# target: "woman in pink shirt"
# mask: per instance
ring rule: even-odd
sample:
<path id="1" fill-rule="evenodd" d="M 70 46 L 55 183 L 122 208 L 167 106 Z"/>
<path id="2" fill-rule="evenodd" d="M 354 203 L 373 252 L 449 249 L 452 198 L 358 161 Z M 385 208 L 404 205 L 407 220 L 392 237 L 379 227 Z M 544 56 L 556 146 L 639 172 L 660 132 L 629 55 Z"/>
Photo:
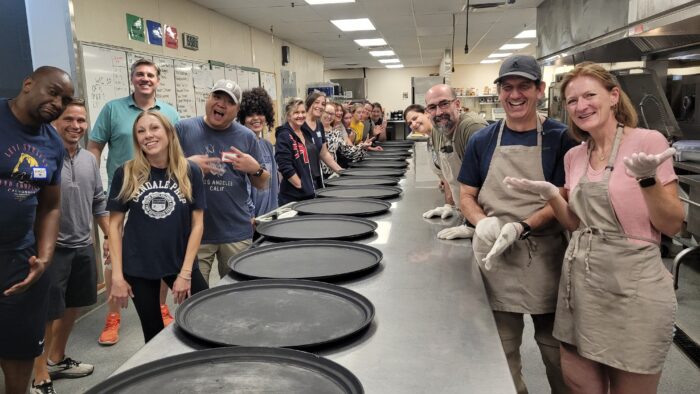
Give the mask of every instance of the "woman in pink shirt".
<path id="1" fill-rule="evenodd" d="M 573 234 L 563 264 L 553 336 L 561 341 L 561 362 L 565 381 L 573 393 L 656 393 L 666 355 L 672 342 L 676 302 L 671 275 L 662 262 L 658 245 L 662 233 L 671 236 L 680 230 L 685 215 L 677 193 L 677 179 L 670 158 L 674 151 L 659 132 L 637 128 L 636 111 L 613 75 L 598 65 L 586 62 L 578 65 L 563 78 L 561 90 L 569 117 L 569 130 L 582 144 L 565 155 L 566 185 L 561 191 L 550 183 L 508 178 L 504 181 L 512 187 L 538 193 L 549 202 L 558 220 Z"/>

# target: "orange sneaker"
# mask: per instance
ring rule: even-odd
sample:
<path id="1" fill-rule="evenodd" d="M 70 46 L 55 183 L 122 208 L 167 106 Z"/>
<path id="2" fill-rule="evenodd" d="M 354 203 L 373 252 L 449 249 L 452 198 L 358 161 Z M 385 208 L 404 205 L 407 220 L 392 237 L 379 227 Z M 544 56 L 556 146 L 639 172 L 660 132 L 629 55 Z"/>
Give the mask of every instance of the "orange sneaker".
<path id="1" fill-rule="evenodd" d="M 161 306 L 160 304 L 161 314 L 164 326 L 166 327 L 170 324 L 171 324 L 174 319 L 171 315 L 169 311 L 168 307 L 166 304 L 162 304 Z"/>
<path id="2" fill-rule="evenodd" d="M 119 340 L 120 317 L 120 313 L 109 313 L 106 319 L 105 326 L 98 340 L 98 344 L 108 346 L 116 344 Z"/>

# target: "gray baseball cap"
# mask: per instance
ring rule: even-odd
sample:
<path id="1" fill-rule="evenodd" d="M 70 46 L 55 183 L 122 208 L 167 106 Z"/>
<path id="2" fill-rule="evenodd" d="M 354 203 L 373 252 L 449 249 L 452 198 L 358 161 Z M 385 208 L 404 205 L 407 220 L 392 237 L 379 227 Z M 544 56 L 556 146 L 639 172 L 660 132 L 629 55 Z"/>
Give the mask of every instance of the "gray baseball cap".
<path id="1" fill-rule="evenodd" d="M 221 79 L 216 82 L 213 87 L 211 93 L 217 92 L 221 92 L 225 93 L 232 98 L 235 104 L 240 104 L 242 93 L 241 89 L 237 83 L 231 80 Z"/>
<path id="2" fill-rule="evenodd" d="M 510 76 L 517 76 L 526 78 L 535 81 L 542 80 L 542 75 L 541 70 L 535 58 L 527 55 L 515 55 L 509 57 L 504 60 L 500 68 L 498 77 L 493 83 L 500 83 L 503 78 Z"/>

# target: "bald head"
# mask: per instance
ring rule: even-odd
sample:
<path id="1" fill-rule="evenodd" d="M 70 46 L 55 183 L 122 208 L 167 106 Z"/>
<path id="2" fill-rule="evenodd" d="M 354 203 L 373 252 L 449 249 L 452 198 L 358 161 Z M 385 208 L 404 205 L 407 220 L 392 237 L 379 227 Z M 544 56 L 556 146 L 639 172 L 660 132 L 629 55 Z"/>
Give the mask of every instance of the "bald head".
<path id="1" fill-rule="evenodd" d="M 38 68 L 23 81 L 22 88 L 19 94 L 14 101 L 13 112 L 20 122 L 29 126 L 37 126 L 43 123 L 48 123 L 58 118 L 72 98 L 74 91 L 70 76 L 62 69 L 50 66 L 43 66 Z"/>
<path id="2" fill-rule="evenodd" d="M 457 98 L 453 90 L 449 85 L 443 84 L 439 84 L 430 88 L 425 95 L 426 107 L 426 111 L 437 128 L 445 133 L 450 134 L 455 131 L 459 118 L 459 112 L 461 104 Z"/>

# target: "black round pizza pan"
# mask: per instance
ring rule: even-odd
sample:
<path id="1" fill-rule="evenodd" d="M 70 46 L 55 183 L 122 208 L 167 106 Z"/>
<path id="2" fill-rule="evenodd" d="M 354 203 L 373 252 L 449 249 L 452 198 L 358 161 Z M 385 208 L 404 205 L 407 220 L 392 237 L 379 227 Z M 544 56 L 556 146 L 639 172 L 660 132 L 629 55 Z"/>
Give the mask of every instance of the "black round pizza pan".
<path id="1" fill-rule="evenodd" d="M 382 152 L 404 153 L 408 154 L 412 153 L 408 150 L 412 149 L 412 147 L 406 146 L 385 146 L 381 147 L 383 148 Z"/>
<path id="2" fill-rule="evenodd" d="M 406 156 L 398 156 L 393 155 L 389 156 L 368 156 L 361 160 L 364 162 L 371 161 L 405 161 L 410 157 Z"/>
<path id="3" fill-rule="evenodd" d="M 347 288 L 323 282 L 291 279 L 260 279 L 219 286 L 202 291 L 187 299 L 176 311 L 177 327 L 192 337 L 220 346 L 253 346 L 302 348 L 323 345 L 349 337 L 368 327 L 374 316 L 374 306 L 367 298 Z"/>
<path id="4" fill-rule="evenodd" d="M 413 141 L 407 140 L 391 140 L 387 141 L 383 141 L 377 142 L 375 143 L 383 147 L 388 146 L 404 146 L 413 147 L 414 143 Z"/>
<path id="5" fill-rule="evenodd" d="M 315 241 L 294 241 L 262 246 L 245 251 L 231 258 L 228 263 L 233 272 L 245 278 L 260 279 L 304 279 L 330 281 L 362 274 L 377 267 L 382 259 L 382 252 L 371 246 L 345 241 L 332 241 L 319 240 Z"/>
<path id="6" fill-rule="evenodd" d="M 358 378 L 344 367 L 323 357 L 297 350 L 280 348 L 258 347 L 224 347 L 196 351 L 169 357 L 141 365 L 109 378 L 88 390 L 87 394 L 122 393 L 126 394 L 139 393 L 197 393 L 218 394 L 241 393 L 330 394 L 361 394 L 365 392 Z"/>
<path id="7" fill-rule="evenodd" d="M 300 214 L 305 215 L 316 215 L 320 214 L 331 215 L 370 216 L 379 214 L 388 211 L 391 206 L 388 202 L 372 198 L 314 198 L 316 199 L 307 200 L 296 203 L 293 208 Z"/>
<path id="8" fill-rule="evenodd" d="M 367 219 L 355 217 L 339 215 L 307 215 L 275 220 L 258 225 L 256 229 L 258 233 L 274 241 L 299 240 L 324 239 L 353 239 L 371 235 L 377 227 L 377 223 Z"/>
<path id="9" fill-rule="evenodd" d="M 364 161 L 355 162 L 348 164 L 354 168 L 358 167 L 365 168 L 404 168 L 408 167 L 408 163 L 405 160 L 401 161 L 381 161 L 367 160 L 369 161 L 362 160 Z"/>
<path id="10" fill-rule="evenodd" d="M 389 199 L 397 197 L 401 194 L 402 190 L 401 188 L 393 186 L 385 186 L 373 185 L 371 186 L 337 186 L 324 188 L 316 190 L 317 197 L 350 198 L 348 199 L 358 198 Z"/>
<path id="11" fill-rule="evenodd" d="M 405 174 L 405 169 L 397 168 L 371 168 L 365 167 L 363 168 L 351 168 L 340 171 L 341 178 L 343 176 L 382 176 L 401 177 Z"/>
<path id="12" fill-rule="evenodd" d="M 401 179 L 395 177 L 377 176 L 366 176 L 358 175 L 354 176 L 338 177 L 324 180 L 324 184 L 327 186 L 349 186 L 372 185 L 381 185 L 390 186 L 397 185 Z"/>
<path id="13" fill-rule="evenodd" d="M 367 157 L 373 157 L 371 158 L 378 157 L 393 157 L 397 156 L 402 157 L 408 157 L 412 156 L 412 152 L 405 150 L 386 150 L 382 151 L 371 151 L 367 153 Z"/>

